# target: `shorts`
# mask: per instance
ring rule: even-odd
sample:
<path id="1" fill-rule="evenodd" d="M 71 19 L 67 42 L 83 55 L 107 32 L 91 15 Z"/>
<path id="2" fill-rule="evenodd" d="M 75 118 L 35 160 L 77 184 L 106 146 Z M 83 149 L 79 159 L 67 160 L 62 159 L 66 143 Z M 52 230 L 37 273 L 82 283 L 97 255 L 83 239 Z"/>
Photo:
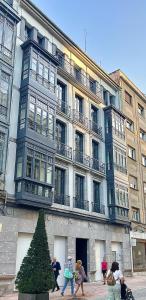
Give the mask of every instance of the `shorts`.
<path id="1" fill-rule="evenodd" d="M 102 270 L 102 274 L 105 275 L 107 272 L 107 270 Z"/>

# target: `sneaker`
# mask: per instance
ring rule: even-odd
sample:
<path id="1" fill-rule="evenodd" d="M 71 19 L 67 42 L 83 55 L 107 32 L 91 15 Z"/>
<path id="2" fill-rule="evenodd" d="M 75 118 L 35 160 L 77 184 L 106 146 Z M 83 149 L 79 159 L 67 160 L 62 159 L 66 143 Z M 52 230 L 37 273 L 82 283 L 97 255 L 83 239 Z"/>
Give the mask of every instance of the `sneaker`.
<path id="1" fill-rule="evenodd" d="M 61 292 L 61 296 L 64 296 L 64 294 L 65 293 Z"/>

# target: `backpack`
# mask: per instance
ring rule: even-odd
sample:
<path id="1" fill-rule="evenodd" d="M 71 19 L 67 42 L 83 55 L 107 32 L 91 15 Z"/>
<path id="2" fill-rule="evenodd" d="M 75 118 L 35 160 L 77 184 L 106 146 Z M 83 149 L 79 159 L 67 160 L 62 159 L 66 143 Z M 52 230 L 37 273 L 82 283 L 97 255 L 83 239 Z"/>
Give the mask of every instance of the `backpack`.
<path id="1" fill-rule="evenodd" d="M 113 272 L 110 271 L 109 275 L 107 277 L 107 285 L 112 286 L 114 286 L 116 283 L 116 281 L 114 277 Z"/>

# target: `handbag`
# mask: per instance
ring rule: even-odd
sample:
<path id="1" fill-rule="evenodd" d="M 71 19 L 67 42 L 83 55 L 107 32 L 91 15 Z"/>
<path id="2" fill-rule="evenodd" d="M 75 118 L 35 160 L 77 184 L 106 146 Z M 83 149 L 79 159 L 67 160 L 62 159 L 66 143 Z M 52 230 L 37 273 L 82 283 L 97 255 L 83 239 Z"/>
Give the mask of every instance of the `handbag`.
<path id="1" fill-rule="evenodd" d="M 68 279 L 72 279 L 73 277 L 73 273 L 67 268 L 65 268 L 64 271 L 64 277 Z"/>
<path id="2" fill-rule="evenodd" d="M 114 277 L 113 272 L 110 271 L 109 275 L 107 277 L 107 285 L 112 286 L 114 286 L 116 283 L 116 281 Z"/>

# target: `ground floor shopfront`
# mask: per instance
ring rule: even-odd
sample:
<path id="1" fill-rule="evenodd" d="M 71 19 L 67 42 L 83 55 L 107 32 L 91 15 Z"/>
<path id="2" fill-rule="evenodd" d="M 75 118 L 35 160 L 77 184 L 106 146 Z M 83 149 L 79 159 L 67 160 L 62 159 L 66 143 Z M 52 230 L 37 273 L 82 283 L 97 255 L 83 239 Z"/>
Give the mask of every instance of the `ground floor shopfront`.
<path id="1" fill-rule="evenodd" d="M 125 233 L 125 229 L 118 225 L 111 225 L 99 220 L 95 221 L 87 221 L 85 218 L 81 220 L 79 216 L 75 218 L 56 215 L 58 214 L 51 213 L 46 214 L 46 227 L 51 258 L 55 255 L 60 262 L 62 267 L 59 278 L 59 284 L 63 285 L 63 270 L 65 261 L 68 255 L 72 255 L 74 263 L 78 259 L 82 260 L 90 281 L 96 281 L 102 279 L 101 268 L 101 262 L 105 256 L 109 266 L 113 260 L 117 260 L 124 271 L 129 273 L 131 269 L 130 246 L 130 237 L 128 233 Z M 19 269 L 23 259 L 27 252 L 35 229 L 38 214 L 36 211 L 18 208 L 15 208 L 10 210 L 9 214 L 5 216 L 0 216 L 0 280 L 3 280 L 3 274 L 9 283 L 9 288 L 13 288 L 13 283 L 11 286 L 9 282 L 14 282 L 14 279 Z"/>
<path id="2" fill-rule="evenodd" d="M 146 234 L 145 229 L 138 228 L 137 231 L 133 231 L 130 233 L 132 244 L 131 242 L 132 250 L 132 266 L 133 272 L 146 272 Z"/>

